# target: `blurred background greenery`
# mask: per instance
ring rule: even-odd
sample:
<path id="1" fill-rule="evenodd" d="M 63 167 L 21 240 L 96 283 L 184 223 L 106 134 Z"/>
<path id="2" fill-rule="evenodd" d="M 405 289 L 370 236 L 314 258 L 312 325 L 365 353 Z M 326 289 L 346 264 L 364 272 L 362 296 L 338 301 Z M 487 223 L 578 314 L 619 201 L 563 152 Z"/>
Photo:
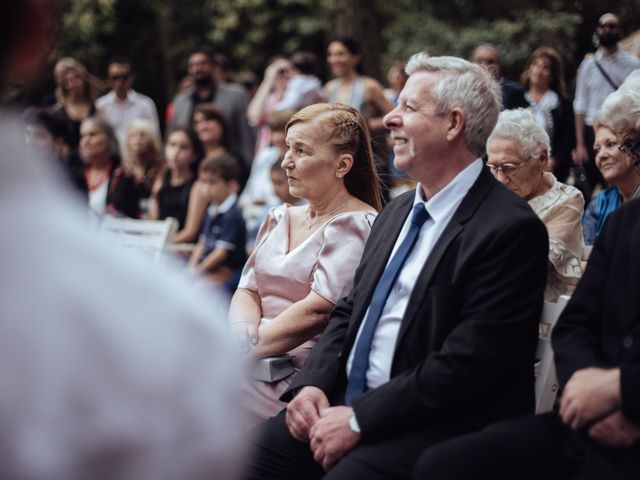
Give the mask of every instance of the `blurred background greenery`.
<path id="1" fill-rule="evenodd" d="M 567 82 L 572 82 L 578 64 L 586 53 L 593 50 L 591 36 L 598 18 L 603 12 L 612 11 L 620 16 L 627 34 L 640 28 L 640 0 L 530 0 L 522 3 L 510 0 L 253 0 L 61 0 L 62 20 L 56 43 L 41 76 L 24 91 L 25 100 L 35 101 L 40 93 L 52 89 L 51 71 L 54 61 L 62 55 L 78 58 L 96 77 L 105 78 L 108 59 L 122 54 L 132 60 L 136 73 L 136 89 L 152 97 L 161 111 L 174 94 L 177 84 L 186 73 L 187 56 L 191 48 L 207 43 L 229 58 L 233 72 L 252 71 L 260 78 L 269 59 L 276 54 L 289 54 L 299 49 L 311 50 L 318 55 L 323 80 L 327 75 L 324 59 L 326 44 L 332 35 L 349 35 L 359 40 L 364 46 L 364 66 L 367 73 L 382 80 L 384 71 L 393 60 L 406 60 L 410 54 L 425 49 L 432 54 L 449 54 L 468 58 L 474 47 L 483 41 L 499 45 L 503 53 L 503 69 L 507 77 L 518 79 L 529 53 L 540 45 L 552 46 L 561 52 L 567 64 Z"/>

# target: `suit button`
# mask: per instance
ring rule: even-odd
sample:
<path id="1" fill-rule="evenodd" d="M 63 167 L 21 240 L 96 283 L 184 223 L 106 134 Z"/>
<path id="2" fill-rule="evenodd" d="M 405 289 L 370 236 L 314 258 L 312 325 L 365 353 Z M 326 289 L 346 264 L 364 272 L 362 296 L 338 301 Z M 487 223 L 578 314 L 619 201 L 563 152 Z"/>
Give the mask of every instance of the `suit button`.
<path id="1" fill-rule="evenodd" d="M 625 336 L 623 340 L 623 347 L 627 349 L 631 348 L 634 342 L 633 338 L 630 336 Z"/>

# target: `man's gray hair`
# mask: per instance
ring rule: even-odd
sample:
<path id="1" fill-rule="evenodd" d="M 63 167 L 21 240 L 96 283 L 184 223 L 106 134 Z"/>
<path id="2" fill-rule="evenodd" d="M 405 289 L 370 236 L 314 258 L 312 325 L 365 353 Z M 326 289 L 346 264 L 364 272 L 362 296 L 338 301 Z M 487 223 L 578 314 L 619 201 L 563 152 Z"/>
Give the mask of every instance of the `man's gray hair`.
<path id="1" fill-rule="evenodd" d="M 640 70 L 634 70 L 627 78 L 617 91 L 610 94 L 603 103 L 598 113 L 596 122 L 600 125 L 607 127 L 617 134 L 634 128 L 636 122 L 640 117 Z"/>
<path id="2" fill-rule="evenodd" d="M 425 51 L 413 55 L 409 60 L 406 67 L 406 73 L 410 75 L 419 71 L 432 72 L 441 74 L 431 93 L 436 109 L 436 115 L 445 115 L 454 108 L 461 108 L 465 114 L 465 122 L 464 137 L 466 145 L 475 155 L 482 156 L 485 151 L 486 140 L 495 126 L 501 107 L 501 89 L 490 73 L 480 66 L 460 58 L 447 56 L 439 57 L 430 57 Z"/>
<path id="3" fill-rule="evenodd" d="M 518 109 L 506 110 L 500 113 L 497 123 L 487 142 L 488 146 L 495 139 L 500 139 L 512 141 L 518 145 L 521 157 L 525 160 L 533 159 L 538 161 L 544 151 L 549 152 L 550 148 L 550 140 L 548 135 L 544 129 L 535 119 L 530 111 L 519 107 Z"/>

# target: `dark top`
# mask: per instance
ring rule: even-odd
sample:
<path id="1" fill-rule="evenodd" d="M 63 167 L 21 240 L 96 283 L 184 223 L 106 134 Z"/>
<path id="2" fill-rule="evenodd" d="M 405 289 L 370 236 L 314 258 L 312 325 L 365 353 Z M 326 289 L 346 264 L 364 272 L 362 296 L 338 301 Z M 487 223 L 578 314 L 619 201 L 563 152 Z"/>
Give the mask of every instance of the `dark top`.
<path id="1" fill-rule="evenodd" d="M 527 108 L 529 105 L 524 96 L 524 89 L 518 84 L 502 77 L 499 81 L 502 91 L 502 95 L 503 109 Z"/>
<path id="2" fill-rule="evenodd" d="M 157 198 L 159 209 L 159 219 L 163 220 L 169 217 L 175 218 L 179 224 L 179 230 L 183 228 L 186 220 L 189 198 L 192 187 L 196 180 L 195 176 L 179 186 L 174 186 L 168 185 L 161 188 Z"/>
<path id="3" fill-rule="evenodd" d="M 586 269 L 581 280 L 553 330 L 552 339 L 556 368 L 560 384 L 564 386 L 576 371 L 591 367 L 610 368 L 620 368 L 621 409 L 624 416 L 636 424 L 640 423 L 640 297 L 637 293 L 640 289 L 640 225 L 640 200 L 631 200 L 609 215 L 600 234 L 597 238 Z M 633 447 L 619 450 L 603 448 L 594 442 L 586 441 L 587 465 L 591 470 L 589 478 L 640 479 L 640 444 L 636 443 Z"/>
<path id="4" fill-rule="evenodd" d="M 69 124 L 69 134 L 68 143 L 72 150 L 77 150 L 79 146 L 80 136 L 80 128 L 81 124 L 84 119 L 76 120 L 71 119 L 68 114 L 65 108 L 60 105 L 56 110 L 60 112 L 65 119 Z M 89 115 L 84 118 L 88 118 L 96 114 L 96 110 L 95 105 L 92 105 Z"/>
<path id="5" fill-rule="evenodd" d="M 553 123 L 553 138 L 551 138 L 551 153 L 555 160 L 554 174 L 559 181 L 564 182 L 568 176 L 570 168 L 572 164 L 572 158 L 571 154 L 576 145 L 575 123 L 572 102 L 558 94 L 560 101 L 558 107 L 551 111 Z"/>
<path id="6" fill-rule="evenodd" d="M 223 248 L 229 252 L 225 260 L 222 265 L 230 268 L 234 270 L 241 268 L 247 259 L 245 251 L 246 239 L 246 229 L 244 219 L 241 212 L 238 207 L 236 202 L 229 210 L 212 215 L 208 210 L 201 236 L 205 247 L 200 260 L 201 261 L 216 248 Z"/>

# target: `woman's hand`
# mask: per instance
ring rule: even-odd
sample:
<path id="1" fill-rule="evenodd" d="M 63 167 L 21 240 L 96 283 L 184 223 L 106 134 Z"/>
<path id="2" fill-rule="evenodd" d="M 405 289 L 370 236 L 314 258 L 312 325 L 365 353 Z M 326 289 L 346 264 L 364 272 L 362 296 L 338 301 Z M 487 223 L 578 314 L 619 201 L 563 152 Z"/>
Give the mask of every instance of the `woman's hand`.
<path id="1" fill-rule="evenodd" d="M 231 332 L 234 337 L 239 350 L 242 353 L 246 353 L 250 351 L 252 347 L 258 343 L 258 329 L 256 325 L 240 321 L 233 321 L 231 324 Z"/>

